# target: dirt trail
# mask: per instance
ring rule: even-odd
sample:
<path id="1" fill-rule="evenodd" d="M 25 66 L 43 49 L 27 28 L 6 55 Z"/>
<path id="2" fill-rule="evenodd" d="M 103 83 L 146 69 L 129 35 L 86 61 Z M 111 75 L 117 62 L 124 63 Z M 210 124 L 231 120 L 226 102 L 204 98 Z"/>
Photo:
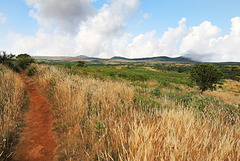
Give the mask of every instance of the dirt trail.
<path id="1" fill-rule="evenodd" d="M 51 109 L 50 111 L 50 106 L 46 98 L 40 92 L 37 86 L 32 79 L 22 74 L 21 77 L 25 84 L 25 88 L 28 94 L 30 101 L 30 107 L 29 112 L 27 112 L 25 117 L 26 127 L 22 133 L 19 145 L 17 145 L 16 150 L 16 155 L 15 159 L 21 161 L 49 161 L 54 160 L 54 156 L 55 150 L 57 146 L 55 137 L 51 130 L 53 121 L 52 114 Z"/>

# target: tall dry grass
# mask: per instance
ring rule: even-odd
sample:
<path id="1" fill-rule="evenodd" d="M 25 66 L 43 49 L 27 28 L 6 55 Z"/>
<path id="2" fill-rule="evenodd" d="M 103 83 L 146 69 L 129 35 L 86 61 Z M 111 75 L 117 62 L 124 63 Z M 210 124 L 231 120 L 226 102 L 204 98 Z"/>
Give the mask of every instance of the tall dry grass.
<path id="1" fill-rule="evenodd" d="M 104 81 L 88 77 L 74 76 L 70 76 L 62 69 L 58 69 L 54 67 L 38 66 L 38 74 L 36 78 L 43 89 L 49 96 L 54 107 L 54 111 L 56 119 L 54 126 L 59 135 L 59 146 L 58 151 L 60 160 L 161 160 L 240 160 L 240 128 L 239 119 L 235 117 L 235 121 L 233 125 L 227 124 L 219 119 L 209 120 L 203 115 L 199 116 L 195 111 L 184 107 L 165 96 L 161 96 L 158 100 L 164 106 L 168 105 L 169 109 L 153 110 L 150 112 L 146 110 L 142 110 L 142 106 L 148 107 L 146 99 L 151 96 L 147 92 L 142 94 L 145 99 L 137 100 L 136 88 L 127 83 L 117 82 L 109 80 Z"/>
<path id="2" fill-rule="evenodd" d="M 228 80 L 224 82 L 222 86 L 221 84 L 221 88 L 219 88 L 215 91 L 209 91 L 211 90 L 205 91 L 205 93 L 204 94 L 208 96 L 214 97 L 229 103 L 230 104 L 240 104 L 240 82 L 235 81 L 231 80 Z"/>
<path id="3" fill-rule="evenodd" d="M 18 74 L 15 73 L 11 70 L 2 65 L 0 65 L 0 157 L 5 155 L 5 157 L 9 157 L 7 156 L 6 156 L 10 147 L 12 146 L 15 135 L 16 132 L 19 125 L 19 121 L 21 114 L 20 110 L 23 106 L 25 102 L 24 95 L 25 97 L 24 90 L 24 86 Z"/>

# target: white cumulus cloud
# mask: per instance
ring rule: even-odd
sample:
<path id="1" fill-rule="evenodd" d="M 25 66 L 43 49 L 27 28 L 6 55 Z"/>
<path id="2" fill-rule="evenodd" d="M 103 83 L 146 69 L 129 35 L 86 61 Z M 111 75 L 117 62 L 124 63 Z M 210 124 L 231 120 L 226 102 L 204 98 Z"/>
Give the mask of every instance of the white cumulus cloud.
<path id="1" fill-rule="evenodd" d="M 112 55 L 113 51 L 108 50 L 112 47 L 114 39 L 123 35 L 126 27 L 125 20 L 134 13 L 137 9 L 139 5 L 139 0 L 130 0 L 126 1 L 122 0 L 116 0 L 109 4 L 105 4 L 98 12 L 94 17 L 85 22 L 81 25 L 80 30 L 76 38 L 78 46 L 76 50 L 76 53 L 88 55 L 93 56 L 108 57 Z"/>
<path id="2" fill-rule="evenodd" d="M 27 4 L 33 8 L 30 14 L 36 18 L 40 24 L 39 31 L 34 35 L 30 36 L 26 36 L 16 33 L 12 33 L 8 34 L 8 39 L 12 47 L 11 51 L 15 53 L 28 53 L 34 55 L 59 55 L 72 56 L 83 55 L 107 58 L 114 56 L 123 56 L 131 58 L 157 56 L 168 56 L 172 57 L 181 56 L 186 56 L 201 61 L 240 61 L 240 17 L 231 18 L 232 26 L 228 35 L 221 35 L 221 29 L 207 20 L 196 26 L 186 26 L 186 18 L 182 18 L 178 23 L 178 26 L 174 28 L 170 27 L 164 32 L 162 36 L 157 36 L 157 29 L 134 36 L 126 31 L 128 27 L 127 20 L 139 12 L 140 0 L 107 0 L 105 4 L 99 9 L 94 8 L 90 3 L 96 0 L 70 0 L 66 1 L 50 0 L 46 1 L 42 0 L 26 0 Z M 149 15 L 145 15 L 146 19 Z"/>
<path id="3" fill-rule="evenodd" d="M 240 61 L 240 17 L 236 17 L 231 19 L 232 25 L 231 31 L 229 35 L 220 36 L 221 29 L 216 26 L 214 26 L 209 22 L 204 22 L 198 26 L 194 27 L 191 28 L 190 31 L 184 38 L 179 51 L 182 54 L 187 54 L 189 58 L 190 57 L 196 59 L 194 60 L 207 61 Z"/>
<path id="4" fill-rule="evenodd" d="M 198 26 L 195 26 L 190 28 L 188 33 L 183 39 L 181 43 L 180 50 L 181 53 L 186 53 L 193 50 L 199 52 L 199 53 L 203 53 L 210 52 L 209 50 L 210 50 L 213 44 L 213 42 L 219 35 L 221 31 L 217 26 L 213 26 L 210 22 L 206 21 L 204 22 Z"/>
<path id="5" fill-rule="evenodd" d="M 50 34 L 40 31 L 39 31 L 33 36 L 23 36 L 19 34 L 15 33 L 9 33 L 8 36 L 8 41 L 13 43 L 12 44 L 12 52 L 16 54 L 23 53 L 27 53 L 32 54 L 38 56 L 59 56 L 74 55 L 75 42 L 69 36 L 56 34 L 57 33 Z"/>
<path id="6" fill-rule="evenodd" d="M 183 19 L 179 21 L 179 26 L 176 28 L 168 28 L 168 30 L 164 32 L 163 36 L 159 38 L 160 37 L 156 37 L 156 31 L 154 30 L 150 32 L 144 33 L 146 34 L 141 34 L 135 37 L 129 36 L 128 35 L 128 40 L 124 40 L 129 43 L 125 44 L 126 45 L 121 47 L 124 48 L 119 51 L 125 51 L 122 54 L 118 52 L 119 48 L 120 47 L 113 47 L 113 49 L 114 53 L 118 53 L 118 55 L 122 55 L 133 58 L 140 57 L 161 56 L 179 56 L 179 54 L 177 50 L 180 41 L 187 31 L 187 28 L 185 24 L 186 18 L 183 18 Z M 115 44 L 119 44 L 116 41 Z M 109 54 L 110 58 L 111 54 Z M 124 43 L 119 43 L 122 44 Z"/>

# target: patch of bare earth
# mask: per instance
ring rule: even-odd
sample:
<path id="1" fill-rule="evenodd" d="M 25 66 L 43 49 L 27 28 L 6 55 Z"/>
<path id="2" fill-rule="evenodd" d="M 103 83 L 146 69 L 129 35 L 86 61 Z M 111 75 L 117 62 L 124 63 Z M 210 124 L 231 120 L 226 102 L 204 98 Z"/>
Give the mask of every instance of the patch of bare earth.
<path id="1" fill-rule="evenodd" d="M 54 160 L 55 151 L 57 146 L 56 139 L 52 131 L 51 132 L 53 119 L 52 115 L 51 108 L 47 100 L 39 91 L 38 87 L 31 78 L 27 77 L 22 74 L 21 77 L 25 84 L 25 88 L 28 94 L 30 101 L 30 107 L 29 112 L 27 112 L 25 117 L 26 127 L 21 134 L 20 143 L 17 145 L 16 150 L 15 160 L 24 161 L 29 161 L 27 160 L 36 161 L 49 161 Z"/>

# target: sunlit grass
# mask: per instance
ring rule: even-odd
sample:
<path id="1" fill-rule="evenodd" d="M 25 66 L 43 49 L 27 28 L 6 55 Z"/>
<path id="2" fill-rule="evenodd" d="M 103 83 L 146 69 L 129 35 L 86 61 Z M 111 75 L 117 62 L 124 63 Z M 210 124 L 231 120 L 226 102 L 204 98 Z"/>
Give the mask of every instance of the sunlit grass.
<path id="1" fill-rule="evenodd" d="M 18 74 L 15 73 L 11 70 L 2 65 L 0 65 L 0 158 L 4 156 L 6 158 L 12 153 L 8 151 L 12 145 L 15 138 L 17 129 L 20 124 L 19 121 L 21 114 L 21 109 L 23 106 L 25 102 L 24 86 Z"/>
<path id="2" fill-rule="evenodd" d="M 195 88 L 191 88 L 185 85 L 170 84 L 165 88 L 160 82 L 158 86 L 155 81 L 151 86 L 142 84 L 138 85 L 131 82 L 108 79 L 98 79 L 91 76 L 75 75 L 69 75 L 66 70 L 57 68 L 50 66 L 37 66 L 38 75 L 35 77 L 41 87 L 49 96 L 53 105 L 56 120 L 54 126 L 59 135 L 59 142 L 60 144 L 58 149 L 59 159 L 66 160 L 76 159 L 77 160 L 240 160 L 240 132 L 239 111 L 233 105 L 218 99 L 200 94 Z"/>

